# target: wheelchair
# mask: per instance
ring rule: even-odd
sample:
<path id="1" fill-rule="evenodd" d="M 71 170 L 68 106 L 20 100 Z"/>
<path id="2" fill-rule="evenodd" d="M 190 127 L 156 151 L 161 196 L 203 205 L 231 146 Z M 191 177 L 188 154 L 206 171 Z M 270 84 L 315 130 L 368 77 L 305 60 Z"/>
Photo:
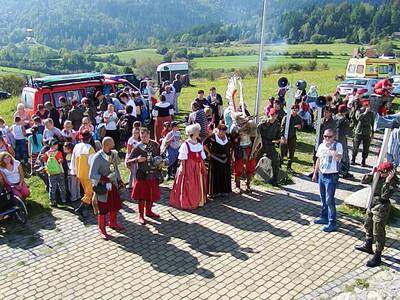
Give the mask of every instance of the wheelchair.
<path id="1" fill-rule="evenodd" d="M 28 217 L 28 212 L 25 204 L 23 200 L 22 200 L 11 192 L 7 191 L 2 191 L 0 194 L 0 220 L 8 218 L 12 218 L 13 219 L 21 224 L 26 224 Z"/>

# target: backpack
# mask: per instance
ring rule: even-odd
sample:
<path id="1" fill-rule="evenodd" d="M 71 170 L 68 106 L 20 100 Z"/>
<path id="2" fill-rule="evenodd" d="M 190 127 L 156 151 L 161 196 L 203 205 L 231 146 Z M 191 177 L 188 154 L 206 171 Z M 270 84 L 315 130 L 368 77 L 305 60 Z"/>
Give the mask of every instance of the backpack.
<path id="1" fill-rule="evenodd" d="M 63 171 L 62 167 L 55 157 L 57 152 L 51 152 L 53 153 L 48 153 L 48 159 L 46 165 L 48 175 L 59 175 Z"/>

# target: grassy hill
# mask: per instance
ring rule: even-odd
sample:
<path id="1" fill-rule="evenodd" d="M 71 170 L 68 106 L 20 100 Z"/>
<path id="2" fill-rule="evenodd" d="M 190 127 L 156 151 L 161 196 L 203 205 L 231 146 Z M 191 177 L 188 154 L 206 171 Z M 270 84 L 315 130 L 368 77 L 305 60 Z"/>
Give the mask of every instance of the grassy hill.
<path id="1" fill-rule="evenodd" d="M 332 52 L 335 55 L 351 55 L 352 50 L 355 48 L 361 47 L 361 45 L 343 43 L 339 42 L 338 43 L 328 44 L 314 44 L 310 43 L 298 44 L 287 44 L 283 43 L 271 44 L 267 44 L 264 46 L 264 50 L 270 52 L 287 52 L 291 54 L 295 52 L 304 51 L 312 51 L 316 49 L 320 51 Z M 230 52 L 237 52 L 250 50 L 254 50 L 258 52 L 259 48 L 259 44 L 231 44 L 233 45 L 225 46 L 217 45 L 213 47 L 208 47 L 211 53 Z M 196 53 L 200 53 L 204 51 L 205 47 L 199 47 L 195 48 L 191 47 L 188 47 L 188 51 Z"/>
<path id="2" fill-rule="evenodd" d="M 23 75 L 28 75 L 36 77 L 39 75 L 39 76 L 43 76 L 47 75 L 47 74 L 30 70 L 14 68 L 0 66 L 0 74 L 10 74 Z"/>
<path id="3" fill-rule="evenodd" d="M 192 60 L 192 65 L 194 69 L 223 69 L 225 70 L 247 68 L 253 66 L 258 66 L 258 55 L 250 55 L 248 56 L 230 56 L 206 57 L 196 58 Z M 265 56 L 264 69 L 268 70 L 275 66 L 282 65 L 288 65 L 292 63 L 297 64 L 304 65 L 314 60 L 319 64 L 327 64 L 330 70 L 344 74 L 349 57 L 337 56 L 332 56 L 314 59 L 310 58 L 293 58 L 286 56 Z"/>
<path id="4" fill-rule="evenodd" d="M 97 55 L 97 56 L 104 57 L 109 56 L 107 55 L 113 54 L 117 55 L 120 59 L 122 61 L 127 64 L 129 64 L 133 57 L 136 61 L 136 65 L 143 63 L 147 60 L 152 60 L 158 62 L 162 62 L 163 58 L 163 56 L 157 53 L 156 54 L 156 49 L 152 49 L 151 48 L 147 49 L 143 49 L 133 50 L 118 52 L 102 54 Z"/>

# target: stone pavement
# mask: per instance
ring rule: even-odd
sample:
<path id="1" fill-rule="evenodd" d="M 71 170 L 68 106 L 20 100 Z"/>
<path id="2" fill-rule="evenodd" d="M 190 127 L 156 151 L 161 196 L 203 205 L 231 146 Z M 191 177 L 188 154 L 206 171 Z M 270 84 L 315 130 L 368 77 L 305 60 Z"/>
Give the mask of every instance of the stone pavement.
<path id="1" fill-rule="evenodd" d="M 138 226 L 136 204 L 126 201 L 120 218 L 127 231 L 120 233 L 109 230 L 113 237 L 108 241 L 99 240 L 94 217 L 89 217 L 84 223 L 69 210 L 53 210 L 53 216 L 42 215 L 31 218 L 26 229 L 9 221 L 5 223 L 7 232 L 0 235 L 0 299 L 301 299 L 330 298 L 343 292 L 348 281 L 376 275 L 382 268 L 367 270 L 364 266 L 368 255 L 353 250 L 354 245 L 360 242 L 364 235 L 361 223 L 339 213 L 339 231 L 332 233 L 323 233 L 321 225 L 315 225 L 311 222 L 319 212 L 317 185 L 301 176 L 295 178 L 296 184 L 285 186 L 282 190 L 259 187 L 251 194 L 233 194 L 227 199 L 210 201 L 205 207 L 192 212 L 176 210 L 167 206 L 168 188 L 162 187 L 162 202 L 156 208 L 163 218 L 150 221 L 147 226 Z M 399 236 L 394 233 L 388 236 L 388 248 L 384 251 L 386 268 L 394 270 L 399 269 L 400 245 Z M 350 193 L 362 187 L 357 181 L 344 181 L 340 184 L 337 196 L 341 201 Z M 361 173 L 367 170 L 354 168 Z"/>

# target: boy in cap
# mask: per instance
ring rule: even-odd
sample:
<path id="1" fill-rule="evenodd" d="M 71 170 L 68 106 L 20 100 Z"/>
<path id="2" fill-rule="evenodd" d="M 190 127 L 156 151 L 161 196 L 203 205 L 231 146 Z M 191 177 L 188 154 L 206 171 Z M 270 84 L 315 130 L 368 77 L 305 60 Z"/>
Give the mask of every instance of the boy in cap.
<path id="1" fill-rule="evenodd" d="M 380 175 L 374 191 L 371 208 L 367 208 L 367 210 L 364 225 L 366 232 L 366 239 L 364 243 L 355 247 L 355 249 L 366 253 L 373 254 L 372 258 L 368 260 L 366 265 L 369 267 L 374 267 L 381 264 L 381 255 L 385 245 L 386 233 L 385 228 L 390 212 L 390 198 L 397 184 L 398 180 L 395 174 L 395 169 L 392 163 L 388 162 L 383 162 L 362 178 L 362 183 L 368 184 L 373 182 L 373 177 L 376 172 Z M 373 251 L 372 246 L 374 239 L 376 245 L 375 254 Z"/>

